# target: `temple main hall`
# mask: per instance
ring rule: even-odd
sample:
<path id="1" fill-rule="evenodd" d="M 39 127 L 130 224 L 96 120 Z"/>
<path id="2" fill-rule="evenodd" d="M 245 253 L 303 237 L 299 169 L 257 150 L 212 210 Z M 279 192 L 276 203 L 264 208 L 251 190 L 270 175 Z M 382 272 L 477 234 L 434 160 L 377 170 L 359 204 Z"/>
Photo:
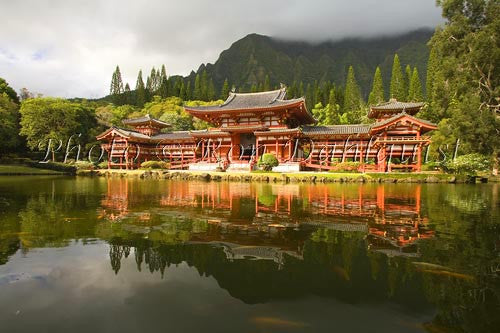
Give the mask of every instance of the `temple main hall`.
<path id="1" fill-rule="evenodd" d="M 184 107 L 185 111 L 193 116 L 209 123 L 213 126 L 205 130 L 179 131 L 169 131 L 170 125 L 147 115 L 143 117 L 123 121 L 125 128 L 112 127 L 97 137 L 103 150 L 108 154 L 108 168 L 136 169 L 145 161 L 154 160 L 166 161 L 171 169 L 249 171 L 256 169 L 259 158 L 265 153 L 274 154 L 280 163 L 272 171 L 285 172 L 308 170 L 334 170 L 338 163 L 352 162 L 360 172 L 390 172 L 395 170 L 417 172 L 421 170 L 423 148 L 430 144 L 430 137 L 425 135 L 438 127 L 434 124 L 415 116 L 425 104 L 417 102 L 402 102 L 392 99 L 385 103 L 370 107 L 368 117 L 373 123 L 366 124 L 317 126 L 313 115 L 308 111 L 304 98 L 286 99 L 286 86 L 276 90 L 254 93 L 241 93 L 231 92 L 224 103 L 214 106 Z"/>

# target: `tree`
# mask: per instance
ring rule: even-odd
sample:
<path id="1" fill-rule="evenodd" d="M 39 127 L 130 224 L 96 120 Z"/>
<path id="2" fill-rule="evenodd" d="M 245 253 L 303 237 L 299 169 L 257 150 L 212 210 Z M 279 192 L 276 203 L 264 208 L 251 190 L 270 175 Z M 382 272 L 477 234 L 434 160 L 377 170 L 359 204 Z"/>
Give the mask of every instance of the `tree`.
<path id="1" fill-rule="evenodd" d="M 394 58 L 390 86 L 390 97 L 396 99 L 400 101 L 406 101 L 406 87 L 398 55 L 396 54 Z"/>
<path id="2" fill-rule="evenodd" d="M 37 98 L 26 100 L 22 102 L 20 110 L 21 118 L 21 129 L 20 134 L 26 137 L 28 147 L 34 150 L 39 147 L 39 143 L 46 144 L 51 138 L 57 147 L 59 141 L 65 142 L 73 135 L 82 134 L 80 138 L 81 142 L 89 142 L 95 140 L 89 134 L 92 129 L 97 125 L 94 109 L 87 103 L 79 103 L 59 98 Z"/>
<path id="3" fill-rule="evenodd" d="M 324 124 L 325 125 L 332 125 L 339 124 L 340 122 L 340 113 L 339 115 L 340 108 L 336 101 L 336 98 L 335 89 L 330 89 L 330 90 L 328 103 L 325 111 Z"/>
<path id="4" fill-rule="evenodd" d="M 405 101 L 408 97 L 409 93 L 409 88 L 412 76 L 412 70 L 410 65 L 408 63 L 407 66 L 405 68 L 405 84 L 406 92 Z"/>
<path id="5" fill-rule="evenodd" d="M 436 31 L 429 44 L 436 60 L 433 65 L 440 64 L 432 69 L 432 91 L 427 93 L 431 106 L 432 111 L 429 115 L 449 124 L 450 133 L 445 138 L 453 137 L 461 140 L 460 153 L 477 153 L 492 156 L 497 164 L 500 157 L 500 98 L 500 49 L 499 45 L 500 35 L 500 2 L 494 1 L 439 0 L 438 4 L 443 8 L 443 16 L 447 21 L 443 28 Z M 432 137 L 439 137 L 442 130 L 441 126 Z M 439 146 L 439 141 L 434 143 Z"/>
<path id="6" fill-rule="evenodd" d="M 427 65 L 426 86 L 426 98 L 429 103 L 431 99 L 431 94 L 433 89 L 433 85 L 435 73 L 437 72 L 439 64 L 438 63 L 438 59 L 437 48 L 431 48 L 429 57 Z"/>
<path id="7" fill-rule="evenodd" d="M 27 89 L 27 88 L 24 87 L 20 89 L 19 98 L 20 101 L 27 100 L 25 99 L 35 98 L 35 94 Z"/>
<path id="8" fill-rule="evenodd" d="M 227 77 L 224 82 L 221 90 L 220 99 L 225 100 L 226 100 L 229 95 L 229 85 Z"/>
<path id="9" fill-rule="evenodd" d="M 9 85 L 6 81 L 6 80 L 0 77 L 0 94 L 6 93 L 10 100 L 14 102 L 15 103 L 19 104 L 20 101 L 18 96 L 15 90 L 11 87 Z"/>
<path id="10" fill-rule="evenodd" d="M 115 72 L 113 73 L 110 88 L 110 94 L 112 97 L 113 102 L 116 104 L 121 104 L 123 101 L 123 97 L 122 95 L 124 91 L 123 83 L 121 73 L 119 67 L 120 66 L 116 66 Z"/>
<path id="11" fill-rule="evenodd" d="M 136 86 L 135 91 L 136 89 L 136 104 L 138 107 L 142 107 L 146 101 L 146 93 L 144 83 L 142 76 L 142 70 L 140 70 L 137 77 Z"/>
<path id="12" fill-rule="evenodd" d="M 162 65 L 161 70 L 159 84 L 159 95 L 164 98 L 168 96 L 168 79 L 167 77 L 165 65 Z"/>
<path id="13" fill-rule="evenodd" d="M 151 70 L 150 75 L 147 79 L 146 88 L 148 91 L 150 96 L 152 96 L 155 94 L 156 90 L 156 81 L 157 83 L 156 75 L 156 71 L 154 67 Z"/>
<path id="14" fill-rule="evenodd" d="M 208 83 L 207 92 L 207 101 L 211 101 L 215 99 L 215 93 L 216 95 L 215 88 L 215 87 L 212 79 L 210 79 Z"/>
<path id="15" fill-rule="evenodd" d="M 380 68 L 377 66 L 373 79 L 372 90 L 369 95 L 368 104 L 371 105 L 376 105 L 381 103 L 385 101 L 384 92 L 383 82 Z"/>
<path id="16" fill-rule="evenodd" d="M 180 80 L 180 87 L 179 96 L 183 101 L 186 100 L 187 100 L 186 87 L 183 80 Z"/>
<path id="17" fill-rule="evenodd" d="M 205 71 L 204 69 L 201 75 L 200 85 L 201 91 L 200 99 L 206 101 L 208 100 L 208 91 L 209 87 L 208 76 L 206 69 Z"/>
<path id="18" fill-rule="evenodd" d="M 192 81 L 188 81 L 186 87 L 186 100 L 190 100 L 192 99 L 191 82 Z"/>
<path id="19" fill-rule="evenodd" d="M 19 106 L 15 101 L 11 99 L 9 95 L 5 91 L 0 94 L 0 142 L 3 142 L 0 146 L 0 153 L 2 154 L 10 152 L 14 152 L 18 147 L 20 143 L 19 136 Z"/>
<path id="20" fill-rule="evenodd" d="M 269 75 L 266 74 L 263 87 L 263 91 L 267 91 L 271 90 L 270 80 Z"/>
<path id="21" fill-rule="evenodd" d="M 424 100 L 422 91 L 422 87 L 419 76 L 418 71 L 416 67 L 414 67 L 412 75 L 410 80 L 408 96 L 408 101 L 422 101 Z"/>
<path id="22" fill-rule="evenodd" d="M 193 98 L 196 100 L 202 100 L 202 92 L 200 75 L 198 74 L 196 74 L 194 88 L 193 94 Z"/>
<path id="23" fill-rule="evenodd" d="M 359 123 L 361 120 L 361 115 L 362 103 L 360 90 L 355 78 L 354 68 L 351 65 L 348 70 L 348 75 L 347 75 L 345 91 L 344 96 L 344 113 L 347 114 L 347 118 L 350 124 Z"/>

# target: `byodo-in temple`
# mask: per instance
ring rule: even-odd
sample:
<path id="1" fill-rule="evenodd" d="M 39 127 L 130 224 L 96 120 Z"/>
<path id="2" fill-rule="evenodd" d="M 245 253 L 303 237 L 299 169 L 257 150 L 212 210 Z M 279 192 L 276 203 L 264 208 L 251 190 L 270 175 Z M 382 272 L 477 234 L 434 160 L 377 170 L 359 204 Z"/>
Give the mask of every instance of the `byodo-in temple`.
<path id="1" fill-rule="evenodd" d="M 148 116 L 123 121 L 127 128 L 112 127 L 97 137 L 102 143 L 102 148 L 108 153 L 108 167 L 131 169 L 139 167 L 142 162 L 152 160 L 164 160 L 173 169 L 206 170 L 254 170 L 260 157 L 265 153 L 275 154 L 280 164 L 272 171 L 333 170 L 338 162 L 358 162 L 359 171 L 388 172 L 395 170 L 421 171 L 423 148 L 430 144 L 430 137 L 423 135 L 438 127 L 434 124 L 415 117 L 424 103 L 402 102 L 392 99 L 388 102 L 371 107 L 367 117 L 375 121 L 370 124 L 315 126 L 316 121 L 306 107 L 305 98 L 286 99 L 286 87 L 277 90 L 255 93 L 239 93 L 231 92 L 225 102 L 216 106 L 184 107 L 187 113 L 213 125 L 210 129 L 186 131 L 168 131 L 169 124 Z"/>

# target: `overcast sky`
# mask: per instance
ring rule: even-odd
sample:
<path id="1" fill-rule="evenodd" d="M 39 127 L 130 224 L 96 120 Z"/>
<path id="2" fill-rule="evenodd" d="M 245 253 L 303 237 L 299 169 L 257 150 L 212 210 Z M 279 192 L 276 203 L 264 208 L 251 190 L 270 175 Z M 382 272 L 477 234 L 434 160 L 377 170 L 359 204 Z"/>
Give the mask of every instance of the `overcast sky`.
<path id="1" fill-rule="evenodd" d="M 228 47 L 235 41 L 253 32 L 276 37 L 314 41 L 335 40 L 347 37 L 367 37 L 385 34 L 401 33 L 423 27 L 434 27 L 442 22 L 440 8 L 435 7 L 435 0 L 253 0 L 249 1 L 231 0 L 149 0 L 145 1 L 133 0 L 0 0 L 0 77 L 5 78 L 18 92 L 21 87 L 46 95 L 68 97 L 100 97 L 108 93 L 111 76 L 116 64 L 120 66 L 124 80 L 134 89 L 138 70 L 148 73 L 152 66 L 166 65 L 168 75 L 179 74 L 186 75 L 202 63 L 215 62 L 220 52 Z"/>

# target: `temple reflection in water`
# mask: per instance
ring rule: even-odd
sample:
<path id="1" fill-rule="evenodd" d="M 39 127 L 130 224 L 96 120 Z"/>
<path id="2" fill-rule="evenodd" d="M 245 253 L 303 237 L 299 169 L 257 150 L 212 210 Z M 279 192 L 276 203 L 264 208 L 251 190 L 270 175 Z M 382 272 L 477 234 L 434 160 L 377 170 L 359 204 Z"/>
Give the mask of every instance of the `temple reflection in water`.
<path id="1" fill-rule="evenodd" d="M 433 232 L 426 227 L 427 219 L 421 215 L 421 184 L 410 185 L 406 188 L 380 184 L 338 185 L 266 184 L 214 182 L 151 182 L 150 186 L 156 188 L 147 193 L 132 180 L 120 178 L 108 178 L 107 183 L 107 193 L 102 202 L 101 217 L 116 222 L 128 234 L 170 243 L 208 244 L 222 248 L 227 259 L 232 260 L 248 258 L 272 260 L 282 266 L 284 254 L 302 259 L 305 241 L 313 237 L 321 238 L 323 233 L 330 230 L 357 234 L 365 240 L 367 249 L 384 253 L 388 256 L 402 256 L 413 257 L 419 255 L 417 243 L 419 239 L 433 237 Z"/>

